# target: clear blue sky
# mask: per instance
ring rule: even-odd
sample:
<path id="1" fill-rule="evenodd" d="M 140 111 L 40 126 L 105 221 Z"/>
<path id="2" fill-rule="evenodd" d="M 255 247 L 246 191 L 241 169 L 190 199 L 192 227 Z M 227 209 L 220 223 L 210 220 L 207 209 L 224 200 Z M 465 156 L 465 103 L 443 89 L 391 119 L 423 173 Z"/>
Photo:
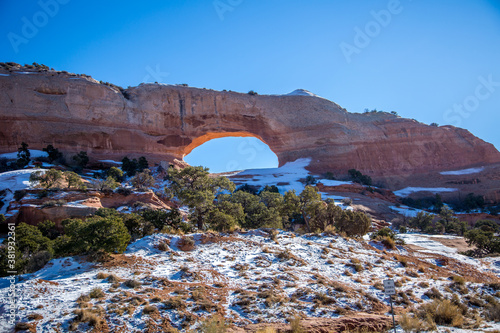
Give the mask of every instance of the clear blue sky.
<path id="1" fill-rule="evenodd" d="M 187 83 L 191 86 L 247 92 L 252 89 L 261 94 L 280 94 L 303 88 L 336 102 L 351 112 L 362 112 L 365 108 L 399 112 L 402 117 L 414 118 L 425 123 L 451 124 L 466 128 L 476 135 L 500 148 L 498 129 L 500 118 L 500 1 L 474 0 L 453 1 L 410 0 L 392 1 L 272 0 L 220 0 L 102 1 L 51 0 L 31 1 L 5 1 L 0 1 L 0 61 L 12 61 L 20 63 L 43 63 L 56 69 L 89 74 L 98 80 L 108 81 L 125 87 L 137 85 L 142 82 Z M 209 150 L 202 159 L 219 154 L 217 150 Z M 220 165 L 223 169 L 229 161 L 221 161 Z M 243 140 L 230 149 L 237 149 Z M 239 164 L 244 166 L 246 156 Z"/>

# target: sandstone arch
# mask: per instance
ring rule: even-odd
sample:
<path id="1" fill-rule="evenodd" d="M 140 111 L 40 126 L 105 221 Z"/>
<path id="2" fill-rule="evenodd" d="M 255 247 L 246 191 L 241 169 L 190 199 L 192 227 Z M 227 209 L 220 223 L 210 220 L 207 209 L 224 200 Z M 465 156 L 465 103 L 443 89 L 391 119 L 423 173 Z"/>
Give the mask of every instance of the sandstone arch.
<path id="1" fill-rule="evenodd" d="M 104 159 L 146 155 L 152 161 L 180 159 L 196 145 L 209 138 L 239 134 L 255 136 L 267 144 L 277 155 L 280 165 L 303 157 L 311 158 L 310 170 L 317 173 L 329 171 L 344 175 L 348 169 L 355 168 L 374 177 L 382 176 L 389 177 L 488 165 L 500 162 L 500 153 L 490 144 L 479 139 L 466 130 L 450 126 L 434 127 L 386 113 L 354 114 L 325 99 L 309 96 L 262 96 L 167 85 L 145 84 L 130 88 L 123 92 L 84 76 L 50 71 L 38 72 L 28 75 L 0 69 L 0 152 L 14 152 L 22 141 L 28 142 L 32 148 L 40 149 L 50 143 L 67 153 L 86 150 L 92 158 Z"/>

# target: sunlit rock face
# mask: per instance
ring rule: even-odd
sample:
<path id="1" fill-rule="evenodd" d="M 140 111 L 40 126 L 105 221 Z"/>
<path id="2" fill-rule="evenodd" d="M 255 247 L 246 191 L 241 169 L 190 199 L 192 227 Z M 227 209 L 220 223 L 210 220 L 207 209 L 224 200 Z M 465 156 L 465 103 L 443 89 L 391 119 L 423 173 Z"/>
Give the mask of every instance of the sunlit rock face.
<path id="1" fill-rule="evenodd" d="M 387 113 L 354 114 L 348 112 L 337 104 L 311 94 L 267 95 L 263 96 L 168 85 L 145 84 L 122 91 L 99 83 L 89 77 L 51 71 L 35 72 L 0 70 L 0 152 L 14 152 L 23 140 L 32 148 L 39 149 L 51 144 L 65 152 L 87 151 L 92 158 L 119 159 L 126 155 L 131 157 L 144 155 L 153 161 L 180 159 L 196 147 L 211 139 L 228 136 L 254 136 L 265 142 L 278 156 L 280 165 L 302 158 L 312 158 L 308 170 L 318 173 L 329 171 L 338 174 L 344 174 L 352 167 L 372 176 L 394 177 L 488 165 L 500 162 L 500 153 L 490 144 L 476 137 L 466 130 L 450 126 L 434 127 Z"/>

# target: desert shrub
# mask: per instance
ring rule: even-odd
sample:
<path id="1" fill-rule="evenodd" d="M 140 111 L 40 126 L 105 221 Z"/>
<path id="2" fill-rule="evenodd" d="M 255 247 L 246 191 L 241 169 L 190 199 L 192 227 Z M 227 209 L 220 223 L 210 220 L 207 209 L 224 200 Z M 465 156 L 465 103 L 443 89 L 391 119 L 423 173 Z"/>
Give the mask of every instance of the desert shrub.
<path id="1" fill-rule="evenodd" d="M 209 318 L 202 322 L 199 328 L 199 332 L 208 333 L 221 333 L 226 332 L 229 327 L 229 326 L 225 321 L 223 317 L 219 315 L 216 315 Z"/>
<path id="2" fill-rule="evenodd" d="M 427 326 L 424 321 L 421 320 L 417 317 L 413 316 L 413 317 L 407 314 L 404 314 L 399 317 L 399 323 L 404 332 L 421 332 L 427 329 Z"/>
<path id="3" fill-rule="evenodd" d="M 16 228 L 16 246 L 14 255 L 15 257 L 15 265 L 14 269 L 8 265 L 8 261 L 7 258 L 12 259 L 7 251 L 7 247 L 0 247 L 0 276 L 8 276 L 7 271 L 16 271 L 20 274 L 33 272 L 43 267 L 52 257 L 54 253 L 51 240 L 43 235 L 41 231 L 36 227 L 22 222 Z"/>
<path id="4" fill-rule="evenodd" d="M 439 290 L 434 287 L 432 287 L 432 288 L 425 292 L 424 295 L 431 299 L 435 299 L 440 300 L 444 297 L 443 296 L 439 291 Z"/>
<path id="5" fill-rule="evenodd" d="M 124 285 L 130 288 L 134 288 L 134 289 L 141 286 L 142 284 L 141 282 L 134 279 L 129 279 L 124 282 Z"/>
<path id="6" fill-rule="evenodd" d="M 148 305 L 144 307 L 142 313 L 146 315 L 153 313 L 158 312 L 158 308 L 154 305 Z"/>
<path id="7" fill-rule="evenodd" d="M 112 177 L 115 181 L 119 182 L 123 181 L 124 173 L 123 171 L 116 167 L 111 167 L 111 168 L 107 170 L 107 175 L 108 177 Z"/>
<path id="8" fill-rule="evenodd" d="M 486 308 L 485 315 L 487 320 L 489 321 L 500 322 L 500 303 L 498 302 L 489 302 L 489 303 Z"/>
<path id="9" fill-rule="evenodd" d="M 57 185 L 60 185 L 60 181 L 63 179 L 63 175 L 62 171 L 55 169 L 50 169 L 44 172 L 42 171 L 36 171 L 30 174 L 29 181 L 33 186 L 37 184 L 41 185 L 43 188 L 48 189 Z"/>
<path id="10" fill-rule="evenodd" d="M 435 324 L 440 325 L 452 326 L 457 327 L 461 327 L 463 323 L 464 318 L 460 309 L 449 300 L 439 300 L 437 299 L 429 303 L 425 303 L 418 308 L 418 314 L 419 318 L 427 320 L 432 320 Z"/>
<path id="11" fill-rule="evenodd" d="M 105 296 L 105 294 L 101 287 L 95 287 L 90 291 L 89 296 L 91 298 L 101 298 Z"/>
<path id="12" fill-rule="evenodd" d="M 37 225 L 37 228 L 41 231 L 42 235 L 52 240 L 56 239 L 60 234 L 60 233 L 56 227 L 55 223 L 49 220 L 45 220 Z"/>
<path id="13" fill-rule="evenodd" d="M 300 316 L 296 316 L 294 317 L 289 319 L 290 324 L 292 333 L 305 333 L 305 331 L 302 327 L 301 324 L 301 320 Z"/>
<path id="14" fill-rule="evenodd" d="M 121 218 L 117 216 L 102 217 L 97 215 L 84 220 L 72 219 L 63 221 L 64 230 L 67 237 L 66 242 L 61 244 L 62 248 L 66 250 L 71 254 L 87 253 L 101 251 L 122 253 L 125 249 L 130 239 L 130 235 Z"/>
<path id="15" fill-rule="evenodd" d="M 66 201 L 62 199 L 58 199 L 60 200 L 49 200 L 44 202 L 41 206 L 41 208 L 46 208 L 51 207 L 62 206 L 66 204 Z"/>
<path id="16" fill-rule="evenodd" d="M 53 147 L 52 145 L 48 145 L 47 147 L 42 149 L 44 151 L 48 153 L 48 159 L 50 163 L 51 163 L 57 160 L 58 161 L 60 161 L 62 159 L 63 155 L 58 149 Z"/>
<path id="17" fill-rule="evenodd" d="M 151 171 L 148 169 L 144 169 L 143 171 L 136 174 L 131 180 L 131 184 L 136 188 L 140 190 L 146 190 L 150 188 L 155 184 L 155 180 L 153 176 L 151 175 Z"/>
<path id="18" fill-rule="evenodd" d="M 362 236 L 366 234 L 370 230 L 371 226 L 371 221 L 369 217 L 365 213 L 361 212 L 356 212 L 349 210 L 344 210 L 340 216 L 337 222 L 336 220 L 335 226 L 340 232 L 344 232 L 348 237 L 357 236 Z"/>
<path id="19" fill-rule="evenodd" d="M 363 184 L 364 185 L 368 185 L 368 186 L 372 185 L 372 180 L 370 176 L 364 175 L 359 171 L 355 169 L 350 169 L 349 171 L 348 169 L 348 174 L 351 180 L 357 183 Z"/>

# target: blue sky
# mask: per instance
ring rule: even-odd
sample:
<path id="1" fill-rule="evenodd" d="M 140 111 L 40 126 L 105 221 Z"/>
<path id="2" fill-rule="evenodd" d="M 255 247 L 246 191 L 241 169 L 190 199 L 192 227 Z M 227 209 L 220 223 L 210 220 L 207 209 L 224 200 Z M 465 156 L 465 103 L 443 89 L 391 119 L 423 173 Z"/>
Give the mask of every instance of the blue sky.
<path id="1" fill-rule="evenodd" d="M 111 82 L 125 87 L 137 85 L 142 82 L 186 83 L 191 86 L 247 92 L 252 89 L 260 94 L 280 94 L 303 88 L 336 102 L 351 112 L 363 112 L 364 108 L 398 112 L 401 116 L 427 123 L 450 124 L 466 128 L 476 135 L 500 148 L 498 129 L 500 115 L 500 1 L 474 0 L 453 1 L 409 0 L 371 1 L 295 0 L 219 0 L 109 1 L 44 0 L 28 1 L 0 1 L 0 61 L 12 61 L 20 63 L 42 63 L 59 70 L 88 74 L 99 80 Z M 219 146 L 201 155 L 200 161 L 214 161 L 220 150 Z M 270 166 L 273 162 L 267 156 L 254 158 Z M 227 149 L 235 152 L 245 141 L 238 141 Z M 231 160 L 220 161 L 218 168 L 224 169 Z M 248 156 L 244 156 L 237 164 L 244 167 Z"/>

